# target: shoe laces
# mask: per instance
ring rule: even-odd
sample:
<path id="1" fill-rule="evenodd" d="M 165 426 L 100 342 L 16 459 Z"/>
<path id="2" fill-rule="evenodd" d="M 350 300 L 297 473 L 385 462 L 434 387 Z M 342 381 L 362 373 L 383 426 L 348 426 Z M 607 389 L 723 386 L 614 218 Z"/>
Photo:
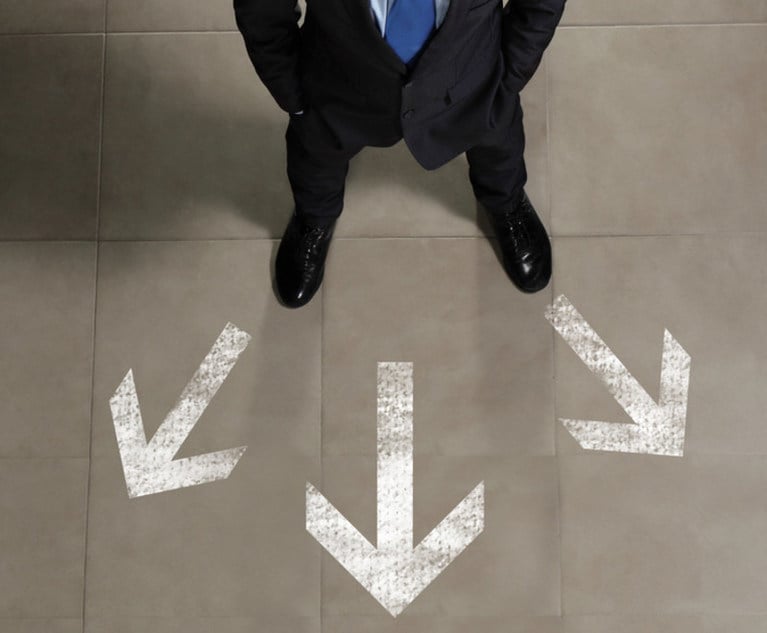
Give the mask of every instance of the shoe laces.
<path id="1" fill-rule="evenodd" d="M 304 278 L 309 278 L 313 276 L 317 263 L 317 259 L 320 254 L 320 247 L 322 242 L 322 238 L 326 235 L 330 227 L 322 226 L 308 226 L 302 233 L 299 254 L 301 261 Z"/>
<path id="2" fill-rule="evenodd" d="M 505 233 L 512 242 L 514 249 L 518 251 L 522 251 L 528 249 L 532 241 L 525 219 L 524 214 L 520 208 L 509 210 L 497 214 L 497 222 L 506 230 Z"/>

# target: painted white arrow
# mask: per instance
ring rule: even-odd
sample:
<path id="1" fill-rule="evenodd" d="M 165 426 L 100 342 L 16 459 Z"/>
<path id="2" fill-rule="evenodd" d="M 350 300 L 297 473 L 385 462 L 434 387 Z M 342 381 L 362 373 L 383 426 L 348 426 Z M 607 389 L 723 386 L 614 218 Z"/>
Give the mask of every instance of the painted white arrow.
<path id="1" fill-rule="evenodd" d="M 477 485 L 414 549 L 413 544 L 413 411 L 412 362 L 378 362 L 377 446 L 377 547 L 373 545 L 309 482 L 306 488 L 306 528 L 323 547 L 395 618 L 484 530 L 484 481 Z"/>
<path id="2" fill-rule="evenodd" d="M 173 458 L 226 378 L 252 336 L 228 322 L 215 343 L 148 444 L 147 442 L 131 368 L 109 401 L 129 497 L 137 497 L 210 482 L 227 478 L 246 449 L 246 446 L 175 460 Z"/>
<path id="3" fill-rule="evenodd" d="M 664 329 L 664 338 L 659 399 L 656 403 L 564 295 L 559 295 L 545 313 L 547 319 L 591 371 L 597 375 L 635 424 L 566 419 L 559 419 L 584 449 L 675 456 L 683 455 L 691 357 L 668 331 Z"/>

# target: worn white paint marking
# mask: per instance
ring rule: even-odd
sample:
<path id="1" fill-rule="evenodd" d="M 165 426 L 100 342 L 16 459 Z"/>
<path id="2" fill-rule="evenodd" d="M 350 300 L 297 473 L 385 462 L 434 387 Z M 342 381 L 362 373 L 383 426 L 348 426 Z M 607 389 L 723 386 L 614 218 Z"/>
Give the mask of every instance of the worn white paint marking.
<path id="1" fill-rule="evenodd" d="M 377 546 L 372 545 L 310 482 L 306 487 L 306 528 L 314 537 L 395 618 L 484 530 L 484 481 L 478 485 L 413 549 L 413 364 L 409 362 L 378 362 L 377 463 Z"/>
<path id="2" fill-rule="evenodd" d="M 157 431 L 151 441 L 147 443 L 132 371 L 128 372 L 110 400 L 110 404 L 129 497 L 136 497 L 210 482 L 227 478 L 246 449 L 245 446 L 177 460 L 173 458 L 226 378 L 252 337 L 231 323 L 227 324 Z"/>
<path id="3" fill-rule="evenodd" d="M 564 295 L 559 295 L 547 309 L 545 316 L 573 350 L 587 366 L 606 386 L 608 390 L 636 424 L 566 419 L 559 419 L 584 449 L 675 456 L 683 456 L 690 367 L 691 360 L 689 355 L 668 331 L 664 329 L 664 337 L 659 402 L 654 401 Z"/>

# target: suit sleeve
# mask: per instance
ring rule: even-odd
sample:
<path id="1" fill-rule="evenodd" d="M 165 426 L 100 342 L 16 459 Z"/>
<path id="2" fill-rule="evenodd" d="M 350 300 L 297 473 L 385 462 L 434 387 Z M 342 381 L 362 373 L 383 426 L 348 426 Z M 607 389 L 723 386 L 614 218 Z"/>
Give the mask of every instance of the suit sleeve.
<path id="1" fill-rule="evenodd" d="M 257 74 L 280 108 L 288 113 L 301 110 L 305 105 L 302 93 L 299 72 L 300 42 L 300 33 L 298 22 L 301 16 L 301 10 L 297 0 L 233 0 L 236 24 L 243 37 L 247 52 Z"/>
<path id="2" fill-rule="evenodd" d="M 506 70 L 503 80 L 509 90 L 515 92 L 520 92 L 532 77 L 541 62 L 543 54 L 553 37 L 565 8 L 565 0 L 509 0 L 503 10 L 502 35 L 502 44 Z"/>

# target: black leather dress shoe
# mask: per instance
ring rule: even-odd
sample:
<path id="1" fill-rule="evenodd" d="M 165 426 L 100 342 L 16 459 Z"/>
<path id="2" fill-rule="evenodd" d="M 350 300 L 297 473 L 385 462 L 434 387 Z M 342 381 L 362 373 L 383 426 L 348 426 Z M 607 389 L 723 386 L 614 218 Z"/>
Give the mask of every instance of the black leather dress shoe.
<path id="1" fill-rule="evenodd" d="M 516 206 L 512 209 L 496 211 L 486 210 L 503 255 L 503 266 L 508 276 L 518 289 L 527 293 L 534 293 L 546 287 L 550 279 L 552 270 L 551 247 L 547 232 L 525 192 L 523 191 Z"/>
<path id="2" fill-rule="evenodd" d="M 334 220 L 325 226 L 316 225 L 298 216 L 295 209 L 283 236 L 277 254 L 275 266 L 276 286 L 278 297 L 286 307 L 295 308 L 301 307 L 310 301 L 322 283 L 325 262 L 336 221 Z"/>

